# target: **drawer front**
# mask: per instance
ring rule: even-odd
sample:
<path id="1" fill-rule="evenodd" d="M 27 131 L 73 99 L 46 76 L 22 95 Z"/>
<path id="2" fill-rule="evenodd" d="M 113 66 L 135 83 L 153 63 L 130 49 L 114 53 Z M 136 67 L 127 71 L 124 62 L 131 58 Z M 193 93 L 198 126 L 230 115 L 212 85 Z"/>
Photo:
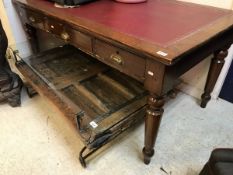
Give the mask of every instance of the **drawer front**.
<path id="1" fill-rule="evenodd" d="M 59 21 L 55 19 L 50 18 L 46 18 L 45 25 L 45 29 L 46 31 L 56 35 L 60 37 L 62 37 L 63 32 L 65 32 L 64 24 Z M 66 39 L 68 39 L 67 37 Z"/>
<path id="2" fill-rule="evenodd" d="M 68 33 L 70 36 L 70 41 L 72 44 L 73 45 L 83 51 L 88 53 L 92 53 L 92 38 L 89 36 L 85 34 L 74 29 L 67 29 Z"/>
<path id="3" fill-rule="evenodd" d="M 143 81 L 145 77 L 144 75 L 146 62 L 145 63 L 145 59 L 121 49 L 99 40 L 96 40 L 94 44 L 94 53 L 98 59 L 107 64 L 115 68 L 120 71 L 125 73 L 139 80 L 139 81 Z"/>
<path id="4" fill-rule="evenodd" d="M 20 17 L 24 25 L 25 23 L 30 24 L 30 25 L 40 29 L 44 30 L 44 21 L 45 21 L 42 15 L 39 15 L 39 14 L 32 11 L 19 6 L 18 9 Z"/>

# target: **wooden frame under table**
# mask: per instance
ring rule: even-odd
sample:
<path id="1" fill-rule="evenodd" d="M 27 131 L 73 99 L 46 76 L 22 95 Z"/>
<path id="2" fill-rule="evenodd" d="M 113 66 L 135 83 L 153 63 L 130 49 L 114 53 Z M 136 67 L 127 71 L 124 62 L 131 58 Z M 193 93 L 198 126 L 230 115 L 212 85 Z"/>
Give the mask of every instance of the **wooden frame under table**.
<path id="1" fill-rule="evenodd" d="M 204 92 L 202 98 L 201 107 L 205 107 L 210 98 L 210 94 L 216 82 L 224 63 L 224 59 L 227 55 L 228 49 L 233 42 L 233 15 L 232 11 L 211 7 L 182 2 L 165 0 L 164 1 L 154 0 L 150 0 L 145 3 L 131 5 L 118 3 L 107 0 L 101 0 L 73 9 L 65 9 L 55 8 L 52 2 L 41 0 L 13 0 L 14 3 L 30 40 L 34 52 L 39 52 L 38 39 L 36 35 L 36 30 L 42 30 L 62 39 L 66 42 L 75 46 L 86 53 L 106 64 L 143 83 L 145 89 L 149 92 L 148 105 L 145 121 L 145 146 L 143 150 L 145 163 L 149 164 L 150 160 L 154 153 L 154 146 L 163 112 L 164 99 L 168 92 L 172 90 L 175 83 L 178 78 L 208 56 L 213 54 L 213 58 L 211 64 Z"/>

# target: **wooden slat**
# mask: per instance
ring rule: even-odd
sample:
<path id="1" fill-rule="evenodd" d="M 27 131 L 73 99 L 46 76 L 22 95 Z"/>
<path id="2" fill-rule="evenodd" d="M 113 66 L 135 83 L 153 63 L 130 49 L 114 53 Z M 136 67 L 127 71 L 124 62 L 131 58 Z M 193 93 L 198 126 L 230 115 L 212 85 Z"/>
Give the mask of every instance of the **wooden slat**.
<path id="1" fill-rule="evenodd" d="M 81 111 L 83 111 L 67 97 L 63 95 L 54 88 L 50 87 L 25 64 L 18 64 L 17 67 L 26 79 L 33 87 L 38 93 L 52 101 L 58 109 L 71 119 L 76 126 L 75 115 Z"/>
<path id="2" fill-rule="evenodd" d="M 109 68 L 107 67 L 102 65 L 96 64 L 94 64 L 87 68 L 87 71 L 83 71 L 82 73 L 76 73 L 72 72 L 68 74 L 60 76 L 61 77 L 55 77 L 57 78 L 53 80 L 53 83 L 59 88 L 57 89 L 62 89 L 70 85 L 70 84 L 74 84 L 78 82 L 79 83 L 94 76 L 99 73 L 102 72 L 106 71 Z"/>
<path id="3" fill-rule="evenodd" d="M 109 112 L 109 110 L 96 96 L 85 88 L 85 87 L 79 84 L 75 84 L 77 85 L 73 85 L 76 87 L 77 91 L 81 93 L 81 94 L 87 98 L 96 106 L 105 113 L 108 112 Z"/>
<path id="4" fill-rule="evenodd" d="M 88 81 L 86 81 L 81 84 L 91 92 L 107 106 L 111 111 L 116 109 L 117 108 L 122 104 L 126 103 L 129 99 L 130 98 L 126 96 L 120 92 L 115 89 L 114 88 L 111 84 L 106 83 L 98 77 L 96 77 Z"/>
<path id="5" fill-rule="evenodd" d="M 131 93 L 131 91 L 124 86 L 118 82 L 103 74 L 98 74 L 99 79 L 100 78 L 107 83 L 110 84 L 119 91 L 127 97 L 128 97 L 128 99 L 134 98 L 135 96 L 135 94 Z"/>
<path id="6" fill-rule="evenodd" d="M 140 94 L 144 92 L 146 90 L 143 88 L 143 84 L 142 84 L 139 82 L 117 71 L 112 71 L 110 72 L 109 72 L 107 76 L 121 84 L 122 84 L 129 89 L 130 89 L 131 92 L 135 94 Z"/>
<path id="7" fill-rule="evenodd" d="M 43 52 L 37 54 L 32 56 L 33 57 L 24 58 L 25 61 L 29 61 L 29 63 L 34 65 L 43 63 L 47 61 L 53 60 L 58 58 L 62 58 L 72 53 L 72 51 L 76 51 L 74 50 L 76 49 L 68 46 L 63 46 L 64 49 L 61 49 L 59 50 L 56 48 Z M 56 54 L 53 53 L 56 51 Z"/>
<path id="8" fill-rule="evenodd" d="M 100 109 L 87 98 L 82 94 L 80 93 L 79 92 L 75 86 L 71 85 L 71 86 L 62 90 L 63 93 L 78 106 L 93 120 L 93 118 L 95 118 L 104 114 L 104 113 L 105 112 Z"/>
<path id="9" fill-rule="evenodd" d="M 54 79 L 55 78 L 59 76 L 59 74 L 58 76 L 55 72 L 48 68 L 46 64 L 42 63 L 43 64 L 38 64 L 34 65 L 34 63 L 32 67 L 39 73 L 44 77 L 50 81 L 53 81 Z"/>

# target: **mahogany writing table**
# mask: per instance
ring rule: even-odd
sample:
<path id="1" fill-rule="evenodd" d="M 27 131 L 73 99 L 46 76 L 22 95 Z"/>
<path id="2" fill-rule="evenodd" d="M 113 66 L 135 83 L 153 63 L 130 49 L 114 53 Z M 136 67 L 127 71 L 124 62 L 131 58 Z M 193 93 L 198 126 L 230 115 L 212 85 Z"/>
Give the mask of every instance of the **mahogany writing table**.
<path id="1" fill-rule="evenodd" d="M 95 58 L 144 84 L 144 88 L 150 93 L 147 102 L 148 106 L 146 111 L 145 126 L 145 145 L 143 151 L 145 164 L 149 164 L 150 160 L 154 153 L 154 146 L 163 112 L 164 99 L 167 94 L 172 90 L 176 80 L 182 75 L 208 56 L 213 54 L 213 57 L 201 103 L 201 107 L 205 107 L 210 98 L 210 94 L 215 84 L 224 63 L 224 59 L 227 55 L 229 46 L 233 43 L 233 15 L 232 11 L 211 7 L 169 0 L 149 0 L 145 3 L 137 4 L 127 4 L 119 3 L 109 0 L 101 0 L 72 9 L 63 9 L 54 7 L 53 3 L 43 0 L 13 0 L 16 6 L 23 24 L 31 42 L 34 52 L 38 52 L 38 48 L 36 30 L 42 30 L 62 39 L 66 42 L 76 47 Z"/>

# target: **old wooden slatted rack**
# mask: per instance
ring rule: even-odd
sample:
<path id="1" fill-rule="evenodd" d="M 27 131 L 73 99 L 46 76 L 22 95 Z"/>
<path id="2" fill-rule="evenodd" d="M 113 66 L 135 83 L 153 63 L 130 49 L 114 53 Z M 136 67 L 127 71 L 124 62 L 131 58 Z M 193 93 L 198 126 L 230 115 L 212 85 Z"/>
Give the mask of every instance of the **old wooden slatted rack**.
<path id="1" fill-rule="evenodd" d="M 92 58 L 86 54 L 69 45 L 61 46 L 26 58 L 21 58 L 21 60 L 16 62 L 17 67 L 25 77 L 31 77 L 27 79 L 39 93 L 51 100 L 58 108 L 62 109 L 63 113 L 68 116 L 77 128 L 83 141 L 86 146 L 81 152 L 80 156 L 80 160 L 83 166 L 86 166 L 85 159 L 94 151 L 95 151 L 141 119 L 145 111 L 146 101 L 146 93 L 141 83 L 127 76 L 122 76 L 122 73 L 115 70 Z M 82 155 L 87 146 L 89 149 L 89 153 L 84 156 Z"/>

